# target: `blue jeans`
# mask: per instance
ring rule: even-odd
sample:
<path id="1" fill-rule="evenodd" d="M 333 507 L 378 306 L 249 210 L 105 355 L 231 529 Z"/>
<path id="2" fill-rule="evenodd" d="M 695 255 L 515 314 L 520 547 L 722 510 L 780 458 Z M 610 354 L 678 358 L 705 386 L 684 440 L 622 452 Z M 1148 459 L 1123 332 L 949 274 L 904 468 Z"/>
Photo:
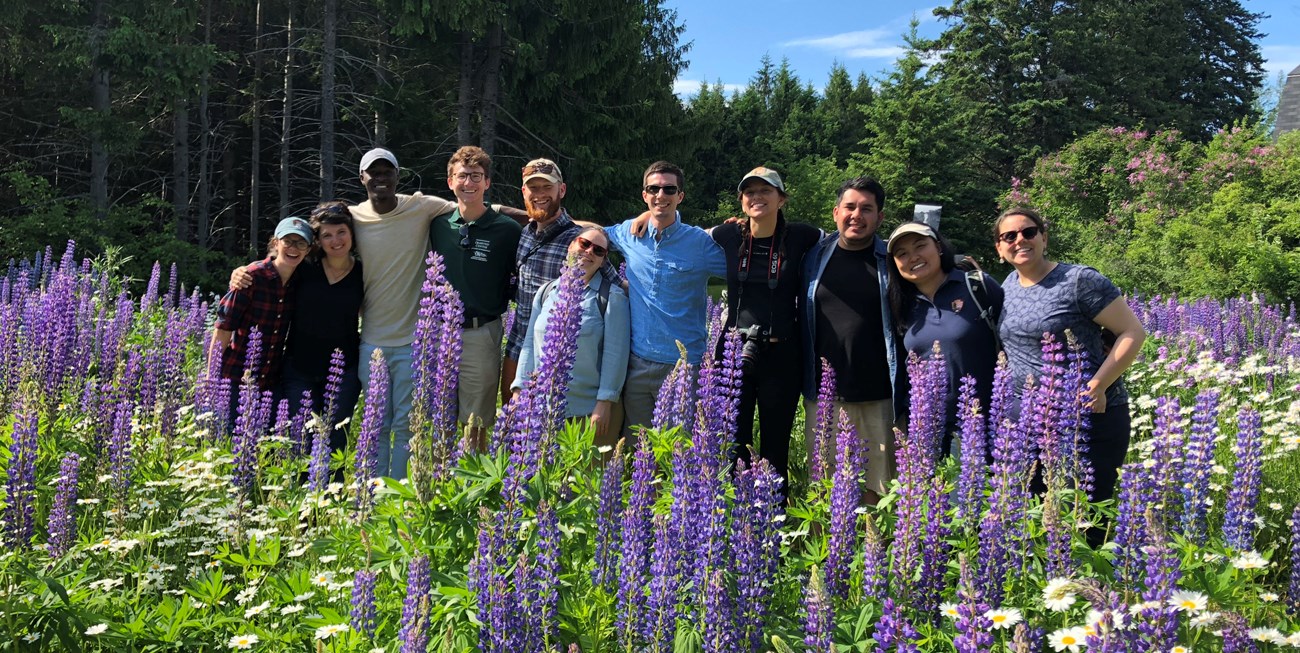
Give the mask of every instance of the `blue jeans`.
<path id="1" fill-rule="evenodd" d="M 360 381 L 365 387 L 369 385 L 369 363 L 372 353 L 377 349 L 382 350 L 390 378 L 390 392 L 382 412 L 380 427 L 377 474 L 401 480 L 406 477 L 411 435 L 410 421 L 413 393 L 412 345 L 383 347 L 363 342 L 360 348 Z"/>
<path id="2" fill-rule="evenodd" d="M 341 378 L 330 437 L 330 452 L 344 451 L 347 446 L 349 425 L 337 426 L 342 421 L 353 416 L 360 395 L 361 385 L 357 367 L 353 366 L 344 370 Z M 302 405 L 302 398 L 304 391 L 311 391 L 311 411 L 316 414 L 323 413 L 326 378 L 317 378 L 300 372 L 288 361 L 284 369 L 281 388 L 283 397 L 289 401 L 291 416 L 297 415 Z"/>

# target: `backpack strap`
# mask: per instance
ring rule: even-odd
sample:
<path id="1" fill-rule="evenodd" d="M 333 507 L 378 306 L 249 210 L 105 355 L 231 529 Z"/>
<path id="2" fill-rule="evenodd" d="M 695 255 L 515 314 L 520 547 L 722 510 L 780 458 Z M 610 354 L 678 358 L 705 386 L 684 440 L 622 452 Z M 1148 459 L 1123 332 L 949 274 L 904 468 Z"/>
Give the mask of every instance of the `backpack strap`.
<path id="1" fill-rule="evenodd" d="M 966 271 L 964 275 L 967 288 L 979 312 L 980 317 L 991 330 L 998 348 L 1002 349 L 998 325 L 998 317 L 994 313 L 993 307 L 984 281 L 982 272 L 977 269 Z"/>
<path id="2" fill-rule="evenodd" d="M 606 316 L 609 300 L 609 296 L 612 284 L 608 278 L 601 274 L 598 289 L 598 304 L 601 312 L 602 318 Z"/>

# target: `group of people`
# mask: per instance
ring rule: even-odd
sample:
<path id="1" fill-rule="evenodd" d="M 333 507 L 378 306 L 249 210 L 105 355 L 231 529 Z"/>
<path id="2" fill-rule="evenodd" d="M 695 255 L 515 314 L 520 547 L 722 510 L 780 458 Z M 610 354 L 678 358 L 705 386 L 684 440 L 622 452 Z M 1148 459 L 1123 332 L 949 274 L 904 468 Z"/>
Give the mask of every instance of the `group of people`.
<path id="1" fill-rule="evenodd" d="M 1001 286 L 985 274 L 958 270 L 951 245 L 925 223 L 907 222 L 882 239 L 886 192 L 877 181 L 859 176 L 840 185 L 834 210 L 834 234 L 786 218 L 787 188 L 776 171 L 760 166 L 742 176 L 736 190 L 743 216 L 707 230 L 682 222 L 678 207 L 687 194 L 683 169 L 664 160 L 651 164 L 642 175 L 645 213 L 607 228 L 574 220 L 562 206 L 568 188 L 558 164 L 548 159 L 531 160 L 520 172 L 524 210 L 484 203 L 494 172 L 487 152 L 467 145 L 448 160 L 448 184 L 457 201 L 396 193 L 400 169 L 394 153 L 378 148 L 363 155 L 358 172 L 368 200 L 351 208 L 339 201 L 319 205 L 308 221 L 287 217 L 277 228 L 266 259 L 237 270 L 218 311 L 213 354 L 221 356 L 223 378 L 239 382 L 249 329 L 260 328 L 264 354 L 254 382 L 295 402 L 309 388 L 314 401 L 321 396 L 331 351 L 342 350 L 346 371 L 335 414 L 350 415 L 369 369 L 357 363 L 381 349 L 392 381 L 382 427 L 379 473 L 400 478 L 406 473 L 412 381 L 411 350 L 427 251 L 442 255 L 447 279 L 464 303 L 458 416 L 474 446 L 485 449 L 499 405 L 529 384 L 540 357 L 546 326 L 558 296 L 553 287 L 568 261 L 579 266 L 586 282 L 573 378 L 566 398 L 569 417 L 590 422 L 598 445 L 610 444 L 651 423 L 658 392 L 684 350 L 690 364 L 698 366 L 710 346 L 707 330 L 707 286 L 714 277 L 726 282 L 726 326 L 742 335 L 742 378 L 736 456 L 749 457 L 757 413 L 759 450 L 784 477 L 788 474 L 790 439 L 801 394 L 807 415 L 813 415 L 824 362 L 835 374 L 836 408 L 846 411 L 866 452 L 868 502 L 883 496 L 894 474 L 893 429 L 907 407 L 904 358 L 941 351 L 951 380 L 946 432 L 956 431 L 956 394 L 960 377 L 971 374 L 987 407 L 998 349 L 1004 349 L 1018 381 L 1042 372 L 1040 341 L 1049 332 L 1064 341 L 1066 329 L 1082 344 L 1090 379 L 1084 392 L 1093 412 L 1090 455 L 1098 499 L 1110 496 L 1128 441 L 1127 399 L 1120 376 L 1134 359 L 1146 335 L 1116 286 L 1093 269 L 1048 260 L 1046 223 L 1030 208 L 1008 209 L 993 224 L 997 255 L 1016 269 Z M 625 262 L 625 281 L 608 259 L 616 250 Z M 502 319 L 512 300 L 517 308 L 508 334 Z M 1115 335 L 1114 346 L 1103 348 L 1102 329 Z M 330 441 L 339 449 L 347 443 L 341 430 Z"/>

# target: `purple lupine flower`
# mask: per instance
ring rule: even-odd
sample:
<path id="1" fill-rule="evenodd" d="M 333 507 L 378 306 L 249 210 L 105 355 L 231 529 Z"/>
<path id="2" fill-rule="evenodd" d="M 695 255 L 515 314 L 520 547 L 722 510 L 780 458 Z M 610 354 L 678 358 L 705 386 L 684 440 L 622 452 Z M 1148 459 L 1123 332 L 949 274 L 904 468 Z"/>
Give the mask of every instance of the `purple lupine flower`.
<path id="1" fill-rule="evenodd" d="M 833 599 L 827 592 L 819 569 L 814 565 L 810 572 L 810 577 L 804 593 L 804 605 L 806 614 L 804 643 L 808 651 L 820 653 L 833 651 L 834 613 Z"/>
<path id="2" fill-rule="evenodd" d="M 412 434 L 410 463 L 412 484 L 421 499 L 430 491 L 433 482 L 442 478 L 459 449 L 458 412 L 458 373 L 462 334 L 463 306 L 458 294 L 446 280 L 444 260 L 435 252 L 431 252 L 426 260 L 426 277 L 423 286 L 412 352 L 415 369 L 411 417 Z"/>
<path id="3" fill-rule="evenodd" d="M 256 362 L 261 360 L 261 332 L 255 326 L 250 332 L 246 357 L 244 382 L 240 385 L 236 422 L 233 435 L 233 448 L 234 468 L 232 476 L 232 482 L 245 498 L 251 497 L 256 472 L 260 430 L 258 426 L 258 413 L 261 396 L 256 384 Z"/>
<path id="4" fill-rule="evenodd" d="M 1138 635 L 1133 628 L 1127 607 L 1121 594 L 1111 591 L 1103 591 L 1099 587 L 1094 589 L 1085 583 L 1080 586 L 1085 588 L 1084 595 L 1100 614 L 1100 619 L 1088 629 L 1085 641 L 1089 653 L 1125 653 L 1142 650 L 1167 650 L 1169 643 L 1176 641 L 1173 637 L 1156 643 L 1143 643 L 1138 641 Z"/>
<path id="5" fill-rule="evenodd" d="M 558 635 L 556 614 L 559 597 L 559 559 L 561 547 L 561 535 L 557 512 L 550 504 L 544 502 L 539 505 L 537 512 L 537 529 L 536 533 L 537 551 L 530 581 L 533 594 L 530 601 L 530 617 L 533 626 L 532 630 L 540 649 L 556 644 Z"/>
<path id="6" fill-rule="evenodd" d="M 1249 625 L 1245 618 L 1238 614 L 1232 613 L 1226 613 L 1220 618 L 1224 622 L 1223 635 L 1223 644 L 1222 649 L 1223 653 L 1259 653 L 1259 647 L 1249 634 Z"/>
<path id="7" fill-rule="evenodd" d="M 1184 536 L 1199 545 L 1204 543 L 1207 532 L 1207 518 L 1209 507 L 1209 487 L 1214 465 L 1215 440 L 1218 434 L 1218 421 L 1220 392 L 1216 389 L 1207 389 L 1197 395 L 1185 457 L 1182 483 L 1183 503 L 1182 527 Z"/>
<path id="8" fill-rule="evenodd" d="M 650 569 L 650 594 L 641 635 L 647 643 L 646 650 L 656 653 L 665 653 L 671 650 L 678 616 L 678 593 L 680 584 L 681 570 L 674 556 L 677 543 L 666 516 L 657 514 L 654 518 L 654 539 Z"/>
<path id="9" fill-rule="evenodd" d="M 366 569 L 355 572 L 351 600 L 350 623 L 353 629 L 371 639 L 375 636 L 377 626 L 375 602 L 375 588 L 377 577 L 376 572 Z"/>
<path id="10" fill-rule="evenodd" d="M 865 516 L 865 528 L 863 554 L 863 598 L 881 601 L 887 597 L 887 553 L 882 536 L 870 514 Z"/>
<path id="11" fill-rule="evenodd" d="M 118 515 L 124 515 L 134 466 L 132 451 L 132 442 L 133 428 L 131 422 L 133 407 L 129 401 L 124 401 L 118 404 L 114 415 L 113 426 L 108 445 L 108 460 L 111 476 L 110 481 L 113 503 Z"/>
<path id="12" fill-rule="evenodd" d="M 678 425 L 689 433 L 695 412 L 695 406 L 692 382 L 695 370 L 683 358 L 678 361 L 663 384 L 656 402 L 652 424 L 654 428 L 664 430 Z"/>
<path id="13" fill-rule="evenodd" d="M 985 490 L 988 484 L 985 438 L 986 428 L 979 403 L 976 380 L 969 375 L 961 377 L 958 406 L 959 416 L 961 469 L 957 483 L 956 516 L 963 521 L 963 527 L 969 532 L 974 532 L 978 525 L 977 519 L 982 512 Z"/>
<path id="14" fill-rule="evenodd" d="M 598 498 L 596 537 L 594 563 L 592 574 L 593 585 L 603 586 L 610 590 L 616 581 L 615 565 L 620 545 L 620 524 L 617 513 L 622 503 L 622 486 L 625 464 L 623 450 L 625 440 L 620 439 L 616 445 L 612 456 L 605 466 Z"/>
<path id="15" fill-rule="evenodd" d="M 991 607 L 975 598 L 975 585 L 971 566 L 964 555 L 959 557 L 959 583 L 957 617 L 954 625 L 957 633 L 952 642 L 957 653 L 976 653 L 989 650 L 995 641 L 992 633 L 993 623 L 987 615 Z"/>
<path id="16" fill-rule="evenodd" d="M 1143 608 L 1139 614 L 1138 628 L 1143 642 L 1142 648 L 1148 650 L 1165 648 L 1168 642 L 1176 641 L 1178 626 L 1177 610 L 1168 604 L 1181 576 L 1178 555 L 1156 524 L 1151 530 L 1154 542 L 1145 548 L 1146 560 L 1145 588 L 1142 595 L 1144 601 L 1151 602 L 1152 607 Z"/>
<path id="17" fill-rule="evenodd" d="M 161 265 L 156 260 L 151 270 L 151 274 L 145 291 L 140 300 L 140 312 L 145 313 L 157 302 L 159 295 L 159 288 L 161 277 Z"/>
<path id="18" fill-rule="evenodd" d="M 350 416 L 336 415 L 338 397 L 341 391 L 342 378 L 345 370 L 346 360 L 342 350 L 335 348 L 331 354 L 322 401 L 323 412 L 322 417 L 326 432 L 332 431 L 335 424 Z"/>
<path id="19" fill-rule="evenodd" d="M 858 439 L 856 430 L 844 409 L 840 409 L 838 416 L 838 428 L 836 466 L 831 497 L 828 551 L 825 563 L 825 584 L 828 594 L 835 599 L 848 598 L 849 590 L 850 564 L 857 548 L 857 513 L 860 497 L 858 469 L 855 462 Z"/>
<path id="20" fill-rule="evenodd" d="M 290 402 L 286 399 L 280 399 L 276 404 L 275 418 L 270 428 L 270 434 L 275 442 L 292 443 L 291 436 L 292 420 L 290 412 Z M 281 461 L 288 456 L 288 447 L 282 447 L 276 450 L 276 461 Z"/>
<path id="21" fill-rule="evenodd" d="M 34 532 L 35 472 L 38 449 L 39 419 L 37 410 L 27 409 L 16 420 L 13 426 L 6 485 L 6 505 L 4 510 L 5 542 L 11 549 L 20 552 L 27 550 Z"/>
<path id="22" fill-rule="evenodd" d="M 74 452 L 69 452 L 63 457 L 60 467 L 60 474 L 56 484 L 56 490 L 49 516 L 49 530 L 48 551 L 52 558 L 62 557 L 77 539 L 77 524 L 75 512 L 81 456 Z"/>
<path id="23" fill-rule="evenodd" d="M 1114 577 L 1122 583 L 1136 586 L 1142 576 L 1144 568 L 1144 555 L 1142 550 L 1148 539 L 1148 530 L 1145 515 L 1146 509 L 1157 501 L 1157 484 L 1152 470 L 1142 463 L 1132 463 L 1120 467 L 1120 480 L 1117 501 L 1117 515 L 1113 540 L 1116 558 L 1114 565 Z"/>
<path id="24" fill-rule="evenodd" d="M 619 585 L 618 614 L 616 624 L 619 640 L 624 647 L 633 645 L 645 614 L 649 556 L 651 544 L 651 510 L 654 497 L 653 482 L 656 462 L 648 438 L 642 438 L 634 457 L 631 489 L 628 504 L 623 514 Z"/>
<path id="25" fill-rule="evenodd" d="M 425 653 L 429 643 L 430 577 L 428 556 L 418 555 L 409 562 L 407 585 L 398 638 L 402 644 L 400 653 Z"/>
<path id="26" fill-rule="evenodd" d="M 1300 504 L 1297 504 L 1292 513 L 1290 523 L 1291 542 L 1290 553 L 1291 570 L 1287 598 L 1287 608 L 1289 613 L 1294 615 L 1300 611 Z"/>
<path id="27" fill-rule="evenodd" d="M 734 610 L 723 570 L 718 569 L 710 574 L 704 593 L 703 628 L 702 633 L 704 653 L 732 653 L 738 650 L 741 641 L 737 633 Z"/>
<path id="28" fill-rule="evenodd" d="M 834 403 L 836 395 L 835 373 L 826 358 L 820 358 L 821 375 L 817 398 L 817 408 L 812 439 L 813 451 L 809 454 L 810 476 L 810 484 L 815 484 L 823 479 L 826 474 L 827 452 L 828 444 L 834 432 L 836 416 L 834 410 Z"/>
<path id="29" fill-rule="evenodd" d="M 739 334 L 734 329 L 724 334 L 723 358 L 714 361 L 710 351 L 706 351 L 705 359 L 701 364 L 698 383 L 698 405 L 699 421 L 696 430 L 695 445 L 706 452 L 714 451 L 719 458 L 728 459 L 734 447 L 741 383 L 740 357 L 741 343 Z"/>
<path id="30" fill-rule="evenodd" d="M 897 518 L 891 556 L 894 561 L 894 572 L 891 578 L 901 597 L 906 597 L 914 603 L 923 599 L 929 601 L 929 580 L 933 575 L 921 574 L 926 580 L 917 584 L 913 573 L 928 562 L 924 552 L 930 521 L 927 517 L 926 503 L 932 494 L 946 406 L 947 377 L 942 358 L 937 352 L 932 358 L 923 360 L 913 354 L 908 359 L 908 372 L 913 384 L 908 433 L 896 432 L 896 456 L 898 472 L 899 490 L 896 512 Z M 942 514 L 939 504 L 931 504 L 935 508 L 929 512 Z M 935 539 L 939 533 L 931 532 L 927 539 Z"/>
<path id="31" fill-rule="evenodd" d="M 780 562 L 780 536 L 778 521 L 783 511 L 782 479 L 765 459 L 757 458 L 752 467 L 746 468 L 743 460 L 738 462 L 735 477 L 735 497 L 732 550 L 736 583 L 736 630 L 740 641 L 748 644 L 747 649 L 753 651 L 761 650 L 771 595 Z"/>
<path id="32" fill-rule="evenodd" d="M 904 615 L 900 606 L 892 599 L 887 598 L 883 601 L 881 617 L 877 625 L 873 638 L 877 643 L 877 651 L 884 653 L 891 650 L 898 651 L 909 651 L 914 649 L 918 633 Z"/>
<path id="33" fill-rule="evenodd" d="M 359 521 L 363 521 L 368 516 L 373 500 L 373 489 L 370 481 L 378 475 L 378 456 L 380 428 L 389 393 L 389 376 L 386 362 L 380 349 L 376 348 L 371 356 L 369 373 L 370 379 L 366 392 L 366 404 L 356 443 L 354 463 L 354 475 L 358 488 L 357 507 Z M 315 456 L 313 456 L 313 472 L 315 469 Z"/>
<path id="34" fill-rule="evenodd" d="M 1226 502 L 1223 532 L 1226 544 L 1239 551 L 1253 550 L 1255 529 L 1256 509 L 1262 478 L 1262 417 L 1253 408 L 1242 408 L 1239 414 L 1239 428 L 1234 451 L 1236 463 L 1232 485 L 1233 491 L 1229 493 Z"/>
<path id="35" fill-rule="evenodd" d="M 288 433 L 291 443 L 291 456 L 296 459 L 310 453 L 312 420 L 312 394 L 310 390 L 304 390 L 299 402 L 299 411 L 293 416 L 291 425 Z"/>
<path id="36" fill-rule="evenodd" d="M 993 439 L 993 462 L 991 468 L 991 490 L 988 513 L 980 523 L 980 555 L 977 567 L 977 599 L 992 605 L 1003 604 L 1004 585 L 1028 539 L 1026 511 L 1030 494 L 1029 484 L 1035 459 L 1031 444 L 1023 434 L 1019 422 L 1008 418 L 1012 375 L 1004 355 L 995 372 L 989 429 Z"/>

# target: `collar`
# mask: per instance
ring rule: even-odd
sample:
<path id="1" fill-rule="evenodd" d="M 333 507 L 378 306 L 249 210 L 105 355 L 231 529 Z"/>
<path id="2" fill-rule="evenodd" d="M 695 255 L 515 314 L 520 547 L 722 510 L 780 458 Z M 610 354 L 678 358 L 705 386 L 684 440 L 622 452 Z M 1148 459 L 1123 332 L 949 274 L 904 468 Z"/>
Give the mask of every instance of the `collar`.
<path id="1" fill-rule="evenodd" d="M 654 226 L 653 221 L 647 222 L 646 227 L 646 236 L 657 240 L 661 240 L 669 236 L 676 231 L 678 227 L 682 224 L 681 216 L 679 211 L 675 211 L 675 218 L 672 224 L 660 230 Z"/>

